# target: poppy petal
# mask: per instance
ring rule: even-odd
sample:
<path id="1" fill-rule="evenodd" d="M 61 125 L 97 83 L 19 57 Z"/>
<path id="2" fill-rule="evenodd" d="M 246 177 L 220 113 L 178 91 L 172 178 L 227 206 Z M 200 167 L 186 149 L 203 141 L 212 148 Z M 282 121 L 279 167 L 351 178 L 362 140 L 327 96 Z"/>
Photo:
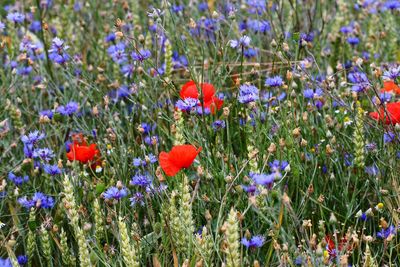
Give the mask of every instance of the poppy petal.
<path id="1" fill-rule="evenodd" d="M 165 152 L 161 152 L 159 156 L 159 162 L 161 167 L 167 176 L 173 176 L 177 174 L 180 170 L 182 168 L 180 168 L 172 163 L 169 158 L 170 158 L 169 154 Z"/>
<path id="2" fill-rule="evenodd" d="M 194 81 L 190 81 L 188 82 L 182 86 L 182 88 L 180 92 L 180 96 L 182 99 L 191 98 L 198 99 L 199 95 L 196 85 Z"/>
<path id="3" fill-rule="evenodd" d="M 170 152 L 169 154 L 169 158 L 172 163 L 176 166 L 180 168 L 188 168 L 193 162 L 197 155 L 201 150 L 201 148 L 200 147 L 197 151 L 196 148 L 192 145 L 182 145 L 178 146 L 174 146 Z"/>

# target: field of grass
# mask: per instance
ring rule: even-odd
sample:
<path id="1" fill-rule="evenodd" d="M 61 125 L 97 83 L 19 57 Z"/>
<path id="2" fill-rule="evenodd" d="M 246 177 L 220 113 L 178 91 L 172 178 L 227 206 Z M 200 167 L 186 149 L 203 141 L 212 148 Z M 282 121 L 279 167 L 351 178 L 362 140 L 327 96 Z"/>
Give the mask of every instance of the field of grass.
<path id="1" fill-rule="evenodd" d="M 175 266 L 255 266 L 400 266 L 400 35 L 400 0 L 207 0 L 153 1 L 133 0 L 1 0 L 0 5 L 0 266 Z"/>

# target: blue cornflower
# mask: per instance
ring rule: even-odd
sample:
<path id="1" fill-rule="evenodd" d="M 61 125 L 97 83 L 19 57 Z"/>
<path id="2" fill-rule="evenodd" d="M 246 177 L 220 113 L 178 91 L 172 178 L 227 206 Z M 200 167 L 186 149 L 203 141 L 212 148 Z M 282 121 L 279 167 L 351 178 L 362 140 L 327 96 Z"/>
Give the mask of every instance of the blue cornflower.
<path id="1" fill-rule="evenodd" d="M 77 112 L 79 108 L 79 104 L 76 102 L 72 101 L 68 103 L 64 106 L 60 106 L 55 110 L 62 115 L 67 116 L 69 116 Z"/>
<path id="2" fill-rule="evenodd" d="M 370 85 L 370 83 L 365 73 L 360 72 L 356 71 L 358 72 L 351 72 L 348 76 L 348 78 L 353 85 L 352 86 L 352 91 L 357 92 L 365 91 Z"/>
<path id="3" fill-rule="evenodd" d="M 390 102 L 391 98 L 392 98 L 393 94 L 389 92 L 383 92 L 379 94 L 379 98 L 375 96 L 372 99 L 373 103 L 377 104 L 378 102 L 378 98 L 381 104 L 382 101 L 383 102 Z"/>
<path id="4" fill-rule="evenodd" d="M 241 103 L 248 103 L 253 102 L 259 99 L 259 92 L 258 88 L 253 85 L 252 85 L 245 84 L 240 86 L 239 91 L 238 101 Z"/>
<path id="5" fill-rule="evenodd" d="M 37 143 L 39 141 L 45 138 L 45 134 L 36 130 L 37 131 L 34 131 L 27 134 L 29 135 L 23 135 L 21 138 L 21 140 L 24 144 L 28 144 L 33 145 Z"/>
<path id="6" fill-rule="evenodd" d="M 148 157 L 150 163 L 153 164 L 157 162 L 158 161 L 157 157 L 153 154 L 150 153 L 147 157 Z"/>
<path id="7" fill-rule="evenodd" d="M 225 128 L 225 121 L 221 120 L 218 120 L 212 123 L 212 127 L 214 130 L 215 131 Z"/>
<path id="8" fill-rule="evenodd" d="M 395 235 L 397 231 L 396 227 L 395 227 L 392 225 L 391 225 L 385 229 L 380 230 L 382 231 L 377 232 L 376 236 L 381 239 L 387 239 L 389 236 L 394 235 Z"/>
<path id="9" fill-rule="evenodd" d="M 384 7 L 386 9 L 394 10 L 396 9 L 400 9 L 400 1 L 398 0 L 389 0 L 385 2 Z"/>
<path id="10" fill-rule="evenodd" d="M 314 38 L 314 33 L 312 32 L 310 33 L 301 33 L 300 36 L 300 40 L 303 40 L 307 42 L 313 42 Z"/>
<path id="11" fill-rule="evenodd" d="M 257 56 L 257 50 L 252 48 L 248 48 L 243 51 L 243 55 L 247 58 L 252 58 L 256 56 Z"/>
<path id="12" fill-rule="evenodd" d="M 247 21 L 247 28 L 248 28 L 256 33 L 265 33 L 269 31 L 270 31 L 271 27 L 269 22 L 265 20 L 251 20 L 251 19 Z"/>
<path id="13" fill-rule="evenodd" d="M 135 69 L 134 65 L 130 64 L 128 64 L 121 67 L 121 73 L 122 73 L 124 77 L 131 77 L 133 74 Z"/>
<path id="14" fill-rule="evenodd" d="M 144 174 L 137 173 L 137 174 L 133 176 L 130 182 L 130 185 L 134 185 L 142 187 L 146 187 L 150 185 L 152 182 L 147 175 L 142 175 Z"/>
<path id="15" fill-rule="evenodd" d="M 385 132 L 383 137 L 384 143 L 385 144 L 390 143 L 395 141 L 396 137 L 396 135 L 392 132 L 387 132 L 387 133 Z"/>
<path id="16" fill-rule="evenodd" d="M 42 28 L 41 22 L 37 20 L 36 20 L 32 22 L 29 27 L 29 30 L 36 33 L 37 32 L 39 32 Z"/>
<path id="17" fill-rule="evenodd" d="M 246 35 L 243 36 L 238 39 L 240 40 L 230 40 L 229 43 L 232 48 L 237 48 L 248 47 L 250 45 L 250 41 L 251 41 L 250 37 Z"/>
<path id="18" fill-rule="evenodd" d="M 242 189 L 246 192 L 252 194 L 256 192 L 257 190 L 257 189 L 256 185 L 252 184 L 248 185 L 241 185 Z"/>
<path id="19" fill-rule="evenodd" d="M 58 175 L 62 173 L 61 169 L 59 168 L 57 164 L 54 165 L 46 164 L 43 167 L 44 171 L 48 174 L 52 176 L 54 176 Z"/>
<path id="20" fill-rule="evenodd" d="M 7 20 L 8 20 L 14 23 L 23 23 L 25 19 L 25 15 L 17 12 L 10 12 L 9 14 L 8 12 L 7 18 L 6 16 Z"/>
<path id="21" fill-rule="evenodd" d="M 19 186 L 23 184 L 24 183 L 29 181 L 29 176 L 25 175 L 26 176 L 16 176 L 14 173 L 10 172 L 9 171 L 8 178 L 11 182 L 12 182 L 17 186 Z"/>
<path id="22" fill-rule="evenodd" d="M 305 89 L 303 93 L 304 98 L 309 99 L 317 98 L 323 96 L 323 90 L 320 88 L 316 88 L 315 90 L 311 89 Z"/>
<path id="23" fill-rule="evenodd" d="M 395 66 L 391 67 L 386 71 L 384 71 L 382 78 L 385 80 L 396 80 L 399 76 L 400 78 L 400 64 L 399 66 Z"/>
<path id="24" fill-rule="evenodd" d="M 26 255 L 19 255 L 17 258 L 18 264 L 22 266 L 27 264 L 28 262 L 28 256 Z"/>
<path id="25" fill-rule="evenodd" d="M 38 158 L 45 161 L 49 161 L 55 156 L 53 151 L 51 149 L 47 148 L 38 148 L 33 150 L 33 155 L 32 153 L 33 158 Z"/>
<path id="26" fill-rule="evenodd" d="M 0 258 L 0 266 L 3 267 L 13 267 L 13 264 L 12 264 L 10 259 L 8 258 Z"/>
<path id="27" fill-rule="evenodd" d="M 200 103 L 198 99 L 192 98 L 186 98 L 182 100 L 178 100 L 175 105 L 176 107 L 177 108 L 183 111 L 187 111 L 188 112 L 192 110 L 194 108 Z"/>
<path id="28" fill-rule="evenodd" d="M 344 158 L 345 165 L 348 167 L 352 165 L 353 163 L 354 156 L 348 153 L 345 153 Z"/>
<path id="29" fill-rule="evenodd" d="M 265 85 L 271 87 L 279 87 L 283 85 L 283 81 L 281 77 L 280 76 L 277 76 L 273 77 L 268 77 L 265 82 Z"/>
<path id="30" fill-rule="evenodd" d="M 105 37 L 105 42 L 114 42 L 116 40 L 116 36 L 114 32 L 113 32 L 109 34 Z"/>
<path id="31" fill-rule="evenodd" d="M 27 76 L 32 72 L 33 68 L 30 66 L 22 66 L 18 68 L 17 69 L 17 74 L 21 76 Z"/>
<path id="32" fill-rule="evenodd" d="M 45 117 L 49 117 L 47 118 L 52 119 L 54 114 L 53 115 L 53 111 L 49 110 L 43 110 L 39 112 L 39 115 Z"/>
<path id="33" fill-rule="evenodd" d="M 146 136 L 144 139 L 145 144 L 149 145 L 153 145 L 158 144 L 159 140 L 158 136 L 156 135 L 152 135 L 154 136 Z"/>
<path id="34" fill-rule="evenodd" d="M 358 45 L 360 41 L 358 37 L 348 37 L 346 40 L 349 44 L 353 46 Z"/>
<path id="35" fill-rule="evenodd" d="M 250 248 L 257 248 L 262 247 L 265 241 L 265 238 L 263 236 L 259 235 L 255 236 L 253 236 L 250 240 L 245 237 L 242 238 L 241 242 L 245 247 Z"/>
<path id="36" fill-rule="evenodd" d="M 22 197 L 18 199 L 18 203 L 28 210 L 33 207 L 39 208 L 43 208 L 48 209 L 53 207 L 55 203 L 54 204 L 54 199 L 50 196 L 48 196 L 40 192 L 36 192 L 31 199 L 28 199 L 27 196 Z"/>
<path id="37" fill-rule="evenodd" d="M 146 49 L 142 49 L 137 52 L 132 52 L 131 56 L 134 61 L 138 61 L 142 62 L 147 59 L 150 58 L 151 54 L 152 53 L 148 50 Z"/>
<path id="38" fill-rule="evenodd" d="M 290 164 L 286 161 L 284 161 L 274 160 L 274 161 L 269 163 L 269 165 L 271 169 L 271 171 L 275 172 L 284 171 L 285 171 L 285 170 L 289 165 Z"/>
<path id="39" fill-rule="evenodd" d="M 69 46 L 67 46 L 64 44 L 64 40 L 61 39 L 57 37 L 55 37 L 52 41 L 51 47 L 50 48 L 48 52 L 49 52 L 49 58 L 56 63 L 61 64 L 63 64 L 69 61 L 70 57 L 66 50 L 68 50 Z"/>
<path id="40" fill-rule="evenodd" d="M 122 188 L 120 189 L 114 186 L 113 186 L 109 188 L 103 193 L 104 198 L 108 200 L 115 199 L 115 200 L 119 200 L 127 196 L 128 194 L 128 192 L 126 188 Z"/>
<path id="41" fill-rule="evenodd" d="M 201 12 L 205 12 L 204 11 L 208 10 L 208 3 L 206 2 L 200 2 L 197 7 L 199 8 L 197 9 Z"/>
<path id="42" fill-rule="evenodd" d="M 264 12 L 265 12 L 267 7 L 266 5 L 266 1 L 262 0 L 247 0 L 246 3 L 248 7 L 248 12 L 251 14 L 256 14 L 260 15 Z"/>
<path id="43" fill-rule="evenodd" d="M 271 187 L 276 179 L 281 177 L 281 174 L 278 172 L 273 172 L 275 173 L 268 174 L 260 173 L 262 174 L 250 173 L 250 178 L 258 185 L 266 186 Z"/>
<path id="44" fill-rule="evenodd" d="M 134 91 L 129 87 L 125 85 L 123 85 L 118 88 L 119 89 L 113 90 L 111 90 L 108 95 L 109 95 L 111 99 L 115 102 L 119 102 L 118 101 L 128 98 L 132 93 Z"/>
<path id="45" fill-rule="evenodd" d="M 0 32 L 2 32 L 5 28 L 5 24 L 4 23 L 0 21 Z"/>
<path id="46" fill-rule="evenodd" d="M 116 64 L 121 64 L 127 61 L 127 56 L 125 52 L 125 44 L 122 42 L 120 42 L 115 45 L 110 46 L 107 50 L 107 53 L 110 55 L 114 62 L 118 63 Z"/>
<path id="47" fill-rule="evenodd" d="M 303 258 L 301 256 L 297 256 L 299 257 L 296 257 L 295 262 L 294 262 L 296 266 L 302 266 L 303 264 Z"/>
<path id="48" fill-rule="evenodd" d="M 375 165 L 367 166 L 365 167 L 365 171 L 368 175 L 373 176 L 377 176 L 379 173 L 379 171 L 378 167 L 374 164 Z"/>
<path id="49" fill-rule="evenodd" d="M 130 202 L 131 202 L 131 206 L 136 206 L 138 203 L 140 206 L 144 206 L 145 202 L 144 204 L 144 196 L 141 192 L 137 192 L 133 194 L 131 198 L 129 198 Z"/>
<path id="50" fill-rule="evenodd" d="M 146 165 L 146 162 L 139 158 L 134 158 L 133 161 L 133 166 L 138 167 Z"/>

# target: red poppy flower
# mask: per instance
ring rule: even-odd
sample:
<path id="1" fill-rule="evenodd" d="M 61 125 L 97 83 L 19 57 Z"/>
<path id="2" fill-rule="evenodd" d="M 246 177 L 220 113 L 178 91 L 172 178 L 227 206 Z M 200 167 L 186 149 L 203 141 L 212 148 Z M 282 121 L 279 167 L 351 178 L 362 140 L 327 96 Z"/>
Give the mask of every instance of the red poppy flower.
<path id="1" fill-rule="evenodd" d="M 189 168 L 192 163 L 196 157 L 201 150 L 201 146 L 198 150 L 192 145 L 178 145 L 173 147 L 169 153 L 165 152 L 164 151 L 160 153 L 159 158 L 160 165 L 163 170 L 167 176 L 173 176 L 177 174 L 182 168 Z"/>
<path id="2" fill-rule="evenodd" d="M 215 94 L 215 89 L 213 85 L 208 83 L 201 83 L 200 86 L 201 87 L 204 106 L 205 108 L 209 108 L 212 113 L 215 113 L 215 109 L 220 110 L 223 104 L 223 100 L 219 99 Z M 199 99 L 199 93 L 196 85 L 194 81 L 189 81 L 183 85 L 181 90 L 180 93 L 180 97 L 183 99 L 190 98 Z"/>
<path id="3" fill-rule="evenodd" d="M 400 102 L 396 102 L 394 103 L 390 103 L 386 104 L 386 112 L 384 108 L 380 108 L 379 112 L 372 112 L 368 115 L 372 118 L 379 121 L 380 120 L 384 122 L 386 124 L 395 124 L 400 123 Z"/>
<path id="4" fill-rule="evenodd" d="M 82 163 L 86 163 L 89 161 L 93 161 L 99 154 L 99 150 L 96 149 L 96 144 L 92 144 L 88 146 L 86 145 L 81 145 L 77 143 L 75 143 L 70 145 L 70 152 L 67 153 L 67 159 L 71 161 L 76 160 L 81 162 Z"/>
<path id="5" fill-rule="evenodd" d="M 395 83 L 393 82 L 395 81 L 385 81 L 384 84 L 383 89 L 382 87 L 381 92 L 394 92 L 396 94 L 400 94 L 400 87 Z"/>

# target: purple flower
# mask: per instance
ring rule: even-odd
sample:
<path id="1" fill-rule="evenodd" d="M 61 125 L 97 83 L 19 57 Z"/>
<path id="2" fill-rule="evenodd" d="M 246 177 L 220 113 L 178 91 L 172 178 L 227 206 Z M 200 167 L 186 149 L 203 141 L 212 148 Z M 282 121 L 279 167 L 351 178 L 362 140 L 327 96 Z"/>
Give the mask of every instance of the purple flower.
<path id="1" fill-rule="evenodd" d="M 304 98 L 309 99 L 317 98 L 323 96 L 323 90 L 320 88 L 316 88 L 315 91 L 312 89 L 305 89 L 303 93 Z"/>
<path id="2" fill-rule="evenodd" d="M 33 158 L 38 158 L 40 159 L 48 162 L 49 161 L 54 157 L 54 154 L 52 150 L 48 148 L 38 148 L 33 150 L 33 155 L 32 153 Z"/>
<path id="3" fill-rule="evenodd" d="M 385 80 L 396 80 L 399 76 L 400 78 L 400 65 L 398 66 L 394 66 L 389 68 L 389 70 L 385 71 L 384 72 L 382 78 Z"/>
<path id="4" fill-rule="evenodd" d="M 121 42 L 120 42 L 115 45 L 110 46 L 107 50 L 107 53 L 110 55 L 114 62 L 118 63 L 116 64 L 121 64 L 127 61 L 127 56 L 125 52 L 125 44 Z"/>
<path id="5" fill-rule="evenodd" d="M 7 20 L 8 20 L 14 23 L 23 23 L 25 19 L 25 15 L 17 12 L 10 12 L 12 13 L 8 13 L 7 18 L 6 16 Z"/>
<path id="6" fill-rule="evenodd" d="M 134 61 L 137 61 L 142 62 L 147 59 L 150 58 L 151 54 L 150 50 L 142 49 L 137 52 L 132 52 L 131 56 Z"/>
<path id="7" fill-rule="evenodd" d="M 49 52 L 49 58 L 56 63 L 61 64 L 65 64 L 68 60 L 69 62 L 70 57 L 66 50 L 68 50 L 69 46 L 67 46 L 64 44 L 64 40 L 60 39 L 57 37 L 56 37 L 52 40 L 52 44 L 48 52 Z"/>
<path id="8" fill-rule="evenodd" d="M 400 9 L 400 1 L 398 0 L 389 0 L 385 2 L 384 7 L 386 9 L 394 10 L 399 9 Z"/>
<path id="9" fill-rule="evenodd" d="M 391 98 L 392 98 L 393 94 L 389 92 L 384 92 L 379 94 L 379 100 L 382 102 L 390 102 Z M 378 99 L 375 95 L 372 100 L 373 102 L 373 103 L 377 104 Z"/>
<path id="10" fill-rule="evenodd" d="M 251 44 L 250 43 L 251 40 L 250 37 L 245 35 L 241 37 L 240 36 L 239 40 L 230 40 L 229 43 L 232 49 L 233 48 L 238 48 L 247 47 Z"/>
<path id="11" fill-rule="evenodd" d="M 269 165 L 271 169 L 271 171 L 275 172 L 284 171 L 289 165 L 290 164 L 286 161 L 284 161 L 274 160 L 274 161 L 269 163 Z"/>
<path id="12" fill-rule="evenodd" d="M 376 236 L 381 239 L 385 239 L 389 237 L 391 235 L 395 235 L 397 231 L 396 227 L 395 227 L 392 225 L 389 226 L 389 227 L 385 229 L 381 229 L 381 231 L 377 232 Z"/>
<path id="13" fill-rule="evenodd" d="M 349 44 L 353 46 L 358 45 L 360 41 L 358 37 L 348 37 L 346 40 Z"/>
<path id="14" fill-rule="evenodd" d="M 258 88 L 252 85 L 245 84 L 240 86 L 239 91 L 238 101 L 243 104 L 253 102 L 259 99 L 259 92 Z"/>
<path id="15" fill-rule="evenodd" d="M 53 198 L 44 194 L 40 192 L 36 192 L 33 196 L 32 199 L 28 199 L 27 196 L 22 197 L 18 199 L 18 203 L 28 210 L 33 207 L 49 209 L 53 207 L 55 203 Z"/>
<path id="16" fill-rule="evenodd" d="M 40 111 L 39 114 L 40 116 L 47 117 L 50 119 L 52 119 L 54 114 L 53 113 L 51 110 L 42 110 L 44 111 Z"/>
<path id="17" fill-rule="evenodd" d="M 109 34 L 108 34 L 105 39 L 106 42 L 114 42 L 116 40 L 116 36 L 114 32 L 113 32 Z"/>
<path id="18" fill-rule="evenodd" d="M 33 21 L 29 27 L 29 30 L 36 33 L 37 32 L 39 32 L 42 28 L 41 22 L 36 20 L 34 21 Z"/>
<path id="19" fill-rule="evenodd" d="M 77 112 L 79 108 L 79 104 L 76 102 L 72 101 L 68 103 L 64 106 L 59 106 L 56 111 L 62 115 L 67 116 L 69 116 Z"/>
<path id="20" fill-rule="evenodd" d="M 43 167 L 44 171 L 48 174 L 52 176 L 55 176 L 61 174 L 61 170 L 56 163 L 55 165 L 46 164 Z"/>
<path id="21" fill-rule="evenodd" d="M 246 3 L 248 8 L 248 12 L 251 14 L 256 14 L 260 15 L 264 12 L 266 12 L 266 7 L 267 9 L 266 2 L 267 1 L 255 0 L 247 0 Z"/>
<path id="22" fill-rule="evenodd" d="M 359 72 L 351 72 L 348 76 L 348 78 L 353 85 L 352 86 L 352 91 L 357 92 L 361 92 L 366 90 L 370 85 L 370 83 L 365 73 Z"/>
<path id="23" fill-rule="evenodd" d="M 27 134 L 29 135 L 24 135 L 21 137 L 21 141 L 26 145 L 28 144 L 33 145 L 37 143 L 39 141 L 45 138 L 45 134 L 40 132 L 36 130 L 37 131 L 34 131 Z"/>
<path id="24" fill-rule="evenodd" d="M 146 187 L 150 185 L 152 183 L 151 179 L 149 179 L 147 175 L 143 175 L 138 173 L 139 174 L 134 175 L 131 180 L 130 183 L 130 185 L 134 185 L 142 187 Z"/>
<path id="25" fill-rule="evenodd" d="M 252 194 L 256 192 L 257 190 L 257 189 L 256 185 L 252 184 L 250 185 L 241 185 L 242 189 L 246 192 Z"/>
<path id="26" fill-rule="evenodd" d="M 175 105 L 176 107 L 177 108 L 183 111 L 185 111 L 189 112 L 194 108 L 200 103 L 198 99 L 192 98 L 186 98 L 183 100 L 178 100 Z"/>
<path id="27" fill-rule="evenodd" d="M 26 255 L 19 255 L 17 258 L 18 264 L 21 266 L 26 265 L 28 262 L 28 256 Z"/>
<path id="28" fill-rule="evenodd" d="M 129 198 L 130 202 L 131 202 L 131 206 L 136 206 L 138 203 L 140 206 L 144 206 L 145 202 L 144 204 L 144 196 L 141 192 L 137 192 L 133 194 L 131 198 Z"/>
<path id="29" fill-rule="evenodd" d="M 14 173 L 10 172 L 9 171 L 8 178 L 11 182 L 12 182 L 17 186 L 19 186 L 29 181 L 29 176 L 25 175 L 26 176 L 16 176 Z"/>
<path id="30" fill-rule="evenodd" d="M 396 135 L 392 132 L 386 132 L 388 133 L 384 133 L 383 140 L 384 140 L 384 144 L 390 143 L 395 141 L 396 137 Z"/>
<path id="31" fill-rule="evenodd" d="M 260 173 L 262 174 L 250 173 L 250 178 L 258 185 L 266 186 L 271 187 L 276 179 L 281 177 L 281 174 L 277 172 L 269 174 Z"/>
<path id="32" fill-rule="evenodd" d="M 225 121 L 221 120 L 218 120 L 212 123 L 212 127 L 214 130 L 215 131 L 225 128 Z"/>
<path id="33" fill-rule="evenodd" d="M 13 264 L 12 264 L 10 259 L 8 258 L 0 258 L 0 266 L 3 267 L 13 267 Z"/>
<path id="34" fill-rule="evenodd" d="M 245 237 L 242 238 L 241 242 L 245 247 L 250 248 L 257 248 L 262 247 L 265 241 L 265 238 L 263 236 L 259 235 L 255 236 L 253 236 L 250 240 Z"/>
<path id="35" fill-rule="evenodd" d="M 265 20 L 253 20 L 251 19 L 247 21 L 247 25 L 246 25 L 248 28 L 256 33 L 265 33 L 270 31 L 271 27 L 269 22 Z"/>
<path id="36" fill-rule="evenodd" d="M 124 188 L 118 189 L 118 188 L 113 186 L 113 187 L 108 188 L 103 194 L 104 198 L 108 200 L 115 199 L 115 200 L 119 200 L 127 196 L 128 194 L 128 192 L 126 188 Z"/>
<path id="37" fill-rule="evenodd" d="M 279 87 L 283 85 L 283 81 L 281 77 L 280 76 L 277 76 L 273 77 L 268 77 L 265 82 L 265 85 L 271 87 Z"/>
<path id="38" fill-rule="evenodd" d="M 374 164 L 375 165 L 367 166 L 365 167 L 365 171 L 368 175 L 373 176 L 377 176 L 379 173 L 379 171 L 378 167 Z"/>

